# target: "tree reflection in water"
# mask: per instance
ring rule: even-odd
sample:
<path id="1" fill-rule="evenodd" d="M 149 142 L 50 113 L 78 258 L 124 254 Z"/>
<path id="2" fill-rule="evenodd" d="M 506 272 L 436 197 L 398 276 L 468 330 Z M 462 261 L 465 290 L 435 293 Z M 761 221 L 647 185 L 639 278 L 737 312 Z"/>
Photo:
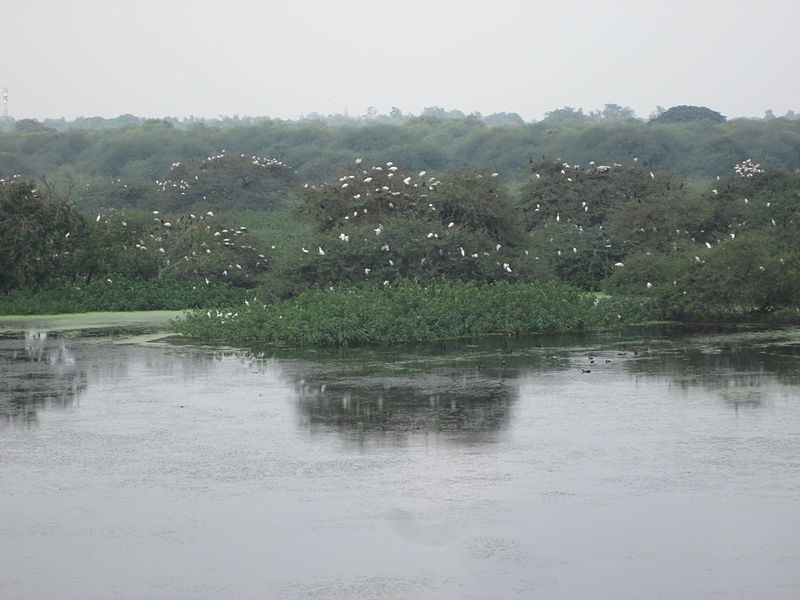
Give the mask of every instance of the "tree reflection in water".
<path id="1" fill-rule="evenodd" d="M 400 376 L 372 375 L 354 379 L 345 378 L 331 381 L 329 376 L 295 381 L 298 405 L 302 425 L 309 427 L 312 432 L 336 430 L 351 439 L 366 441 L 371 438 L 403 443 L 411 433 L 436 433 L 448 438 L 469 442 L 490 441 L 494 433 L 504 428 L 508 424 L 510 408 L 514 401 L 515 391 L 509 380 L 487 376 L 475 371 L 457 374 L 449 373 L 422 373 L 417 376 Z"/>
<path id="2" fill-rule="evenodd" d="M 87 386 L 87 371 L 79 365 L 74 354 L 63 339 L 53 338 L 46 332 L 31 330 L 25 333 L 24 345 L 21 349 L 18 339 L 0 339 L 0 370 L 4 374 L 0 381 L 0 423 L 7 425 L 30 425 L 37 423 L 39 410 L 52 407 L 63 408 L 72 405 Z"/>
<path id="3" fill-rule="evenodd" d="M 699 386 L 714 393 L 735 410 L 744 407 L 753 408 L 768 405 L 780 397 L 795 395 L 800 383 L 800 329 L 744 331 L 740 329 L 732 331 L 728 328 L 713 328 L 711 332 L 700 333 L 683 327 L 678 336 L 649 340 L 645 351 L 640 352 L 636 360 L 625 361 L 626 370 L 636 376 L 667 377 L 672 384 L 688 390 Z M 692 335 L 680 334 L 682 330 Z"/>

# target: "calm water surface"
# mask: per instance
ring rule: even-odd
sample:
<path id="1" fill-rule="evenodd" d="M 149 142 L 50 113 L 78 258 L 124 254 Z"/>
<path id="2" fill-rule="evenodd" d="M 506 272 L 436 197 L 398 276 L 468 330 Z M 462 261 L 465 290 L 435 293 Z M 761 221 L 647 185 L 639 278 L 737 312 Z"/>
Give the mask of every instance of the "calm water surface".
<path id="1" fill-rule="evenodd" d="M 119 331 L 101 329 L 42 333 L 22 328 L 0 334 L 0 594 L 3 599 L 393 599 L 799 599 L 800 590 L 800 331 L 640 329 L 620 333 L 508 339 L 334 352 L 243 351 L 126 341 Z"/>

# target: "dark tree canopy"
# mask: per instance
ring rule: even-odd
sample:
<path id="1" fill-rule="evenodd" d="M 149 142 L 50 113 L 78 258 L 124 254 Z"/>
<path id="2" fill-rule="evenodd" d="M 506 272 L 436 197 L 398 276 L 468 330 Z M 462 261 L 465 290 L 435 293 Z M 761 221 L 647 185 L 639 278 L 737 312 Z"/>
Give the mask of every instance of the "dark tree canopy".
<path id="1" fill-rule="evenodd" d="M 706 107 L 683 105 L 669 108 L 651 121 L 661 123 L 678 123 L 696 121 L 726 122 L 727 118 L 721 114 Z"/>

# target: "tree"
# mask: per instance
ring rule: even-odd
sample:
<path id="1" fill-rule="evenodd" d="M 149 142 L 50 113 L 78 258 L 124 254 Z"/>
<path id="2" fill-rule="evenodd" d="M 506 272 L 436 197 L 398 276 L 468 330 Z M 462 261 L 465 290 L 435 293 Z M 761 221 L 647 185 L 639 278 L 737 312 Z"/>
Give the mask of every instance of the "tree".
<path id="1" fill-rule="evenodd" d="M 498 113 L 494 113 L 487 116 L 483 119 L 486 124 L 490 126 L 518 126 L 525 125 L 525 122 L 519 114 L 515 112 L 511 113 L 505 112 L 500 112 Z"/>
<path id="2" fill-rule="evenodd" d="M 56 129 L 47 126 L 34 119 L 21 119 L 14 124 L 14 130 L 19 133 L 53 133 L 57 131 Z"/>
<path id="3" fill-rule="evenodd" d="M 86 238 L 87 222 L 68 201 L 39 186 L 33 181 L 20 178 L 13 178 L 8 180 L 0 180 L 0 291 L 24 287 L 37 287 L 52 279 L 73 277 L 76 273 L 81 247 L 81 239 Z"/>
<path id="4" fill-rule="evenodd" d="M 720 122 L 725 122 L 727 118 L 721 114 L 706 107 L 683 105 L 671 107 L 650 121 L 654 123 L 679 123 L 697 121 Z"/>
<path id="5" fill-rule="evenodd" d="M 566 106 L 562 108 L 553 110 L 545 113 L 544 123 L 555 125 L 585 123 L 588 119 L 581 108 L 576 110 L 572 107 Z"/>
<path id="6" fill-rule="evenodd" d="M 205 210 L 212 208 L 223 210 L 242 210 L 247 209 L 274 210 L 285 206 L 289 199 L 290 190 L 299 183 L 297 177 L 291 168 L 278 160 L 258 156 L 234 155 L 221 153 L 202 160 L 181 161 L 173 163 L 167 175 L 157 183 L 160 191 L 159 199 L 164 210 Z"/>

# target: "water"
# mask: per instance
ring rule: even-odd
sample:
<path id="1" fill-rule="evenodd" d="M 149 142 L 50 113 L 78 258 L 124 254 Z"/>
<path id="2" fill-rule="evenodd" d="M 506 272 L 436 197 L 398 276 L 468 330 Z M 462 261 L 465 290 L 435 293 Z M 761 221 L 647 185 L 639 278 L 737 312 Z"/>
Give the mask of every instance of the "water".
<path id="1" fill-rule="evenodd" d="M 78 599 L 318 598 L 351 599 L 661 598 L 800 599 L 800 331 L 645 329 L 619 333 L 452 342 L 415 347 L 335 351 L 239 351 L 130 340 L 108 329 L 68 330 L 45 334 L 8 331 L 0 337 L 0 593 L 5 600 L 41 598 Z"/>

